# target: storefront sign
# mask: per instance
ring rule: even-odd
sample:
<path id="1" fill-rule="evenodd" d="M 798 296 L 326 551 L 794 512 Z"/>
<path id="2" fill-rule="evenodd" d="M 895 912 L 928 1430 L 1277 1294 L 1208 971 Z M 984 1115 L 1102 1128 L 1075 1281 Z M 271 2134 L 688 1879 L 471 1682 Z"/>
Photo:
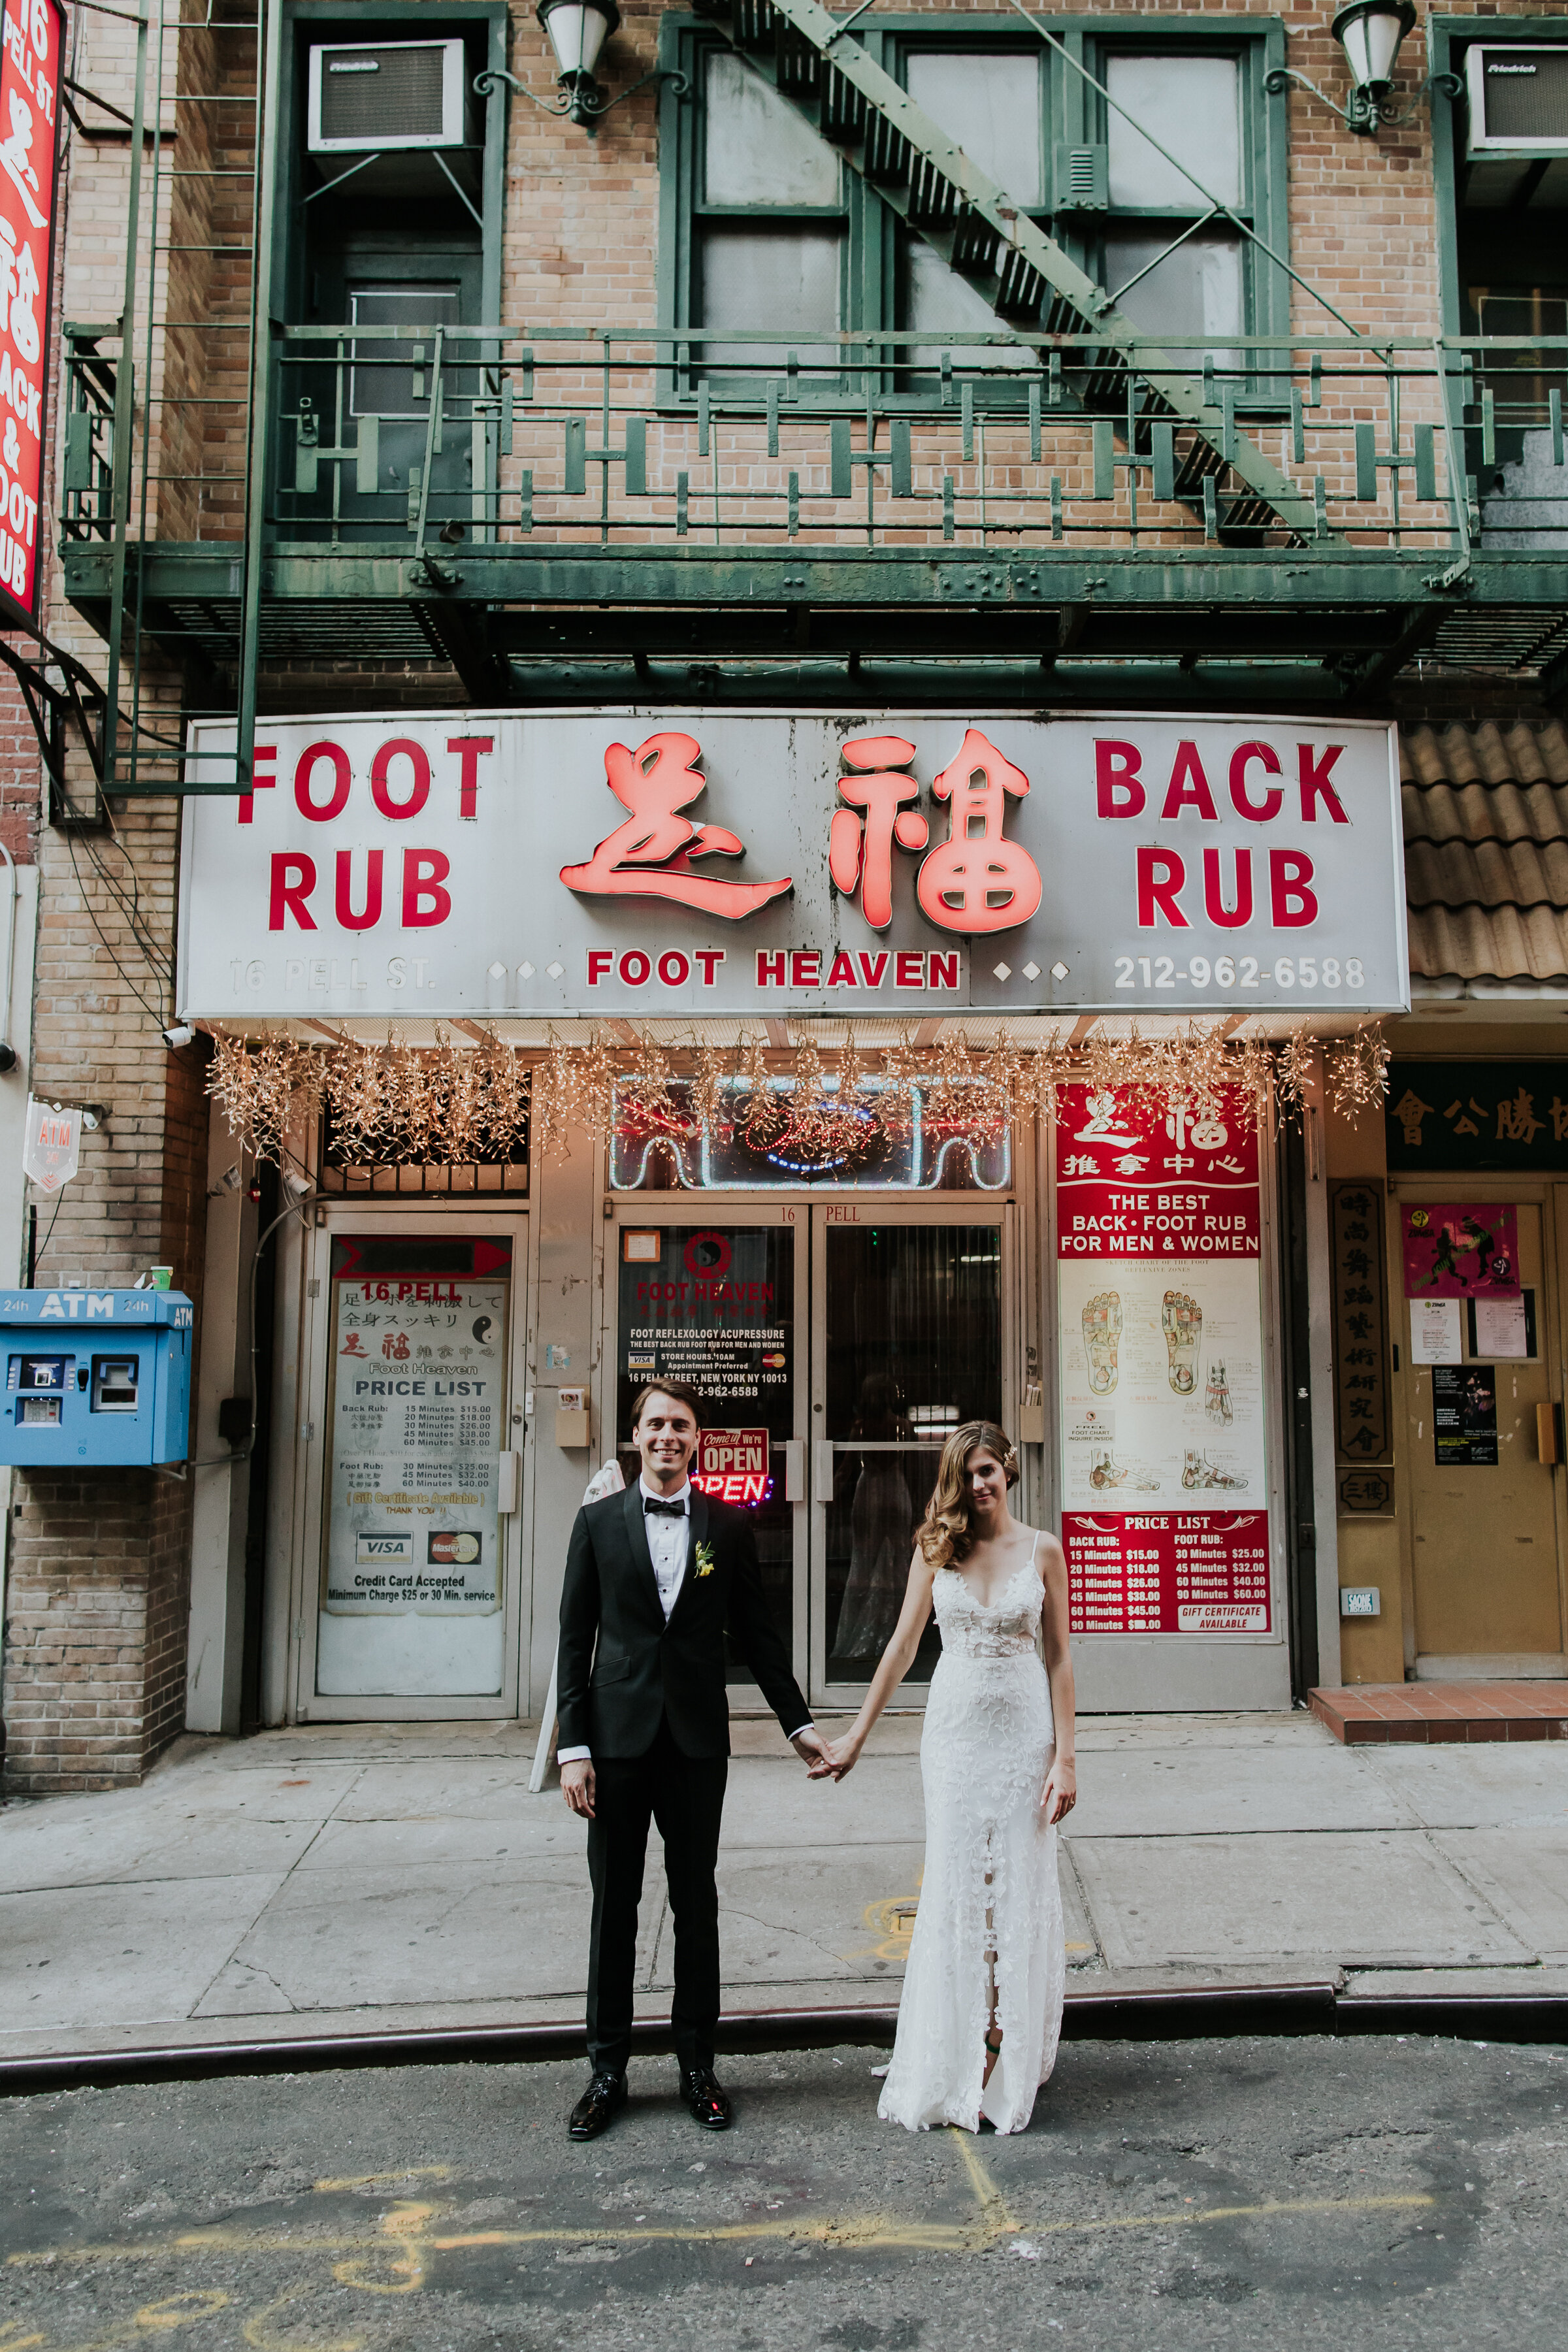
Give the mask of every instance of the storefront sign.
<path id="1" fill-rule="evenodd" d="M 1499 1465 L 1499 1446 L 1495 1372 L 1490 1366 L 1473 1364 L 1436 1366 L 1432 1370 L 1435 1460 L 1438 1468 Z"/>
<path id="2" fill-rule="evenodd" d="M 1062 1538 L 1068 1560 L 1072 1630 L 1084 1633 L 1266 1633 L 1271 1630 L 1261 1288 L 1261 1220 L 1257 1133 L 1240 1097 L 1225 1096 L 1217 1109 L 1157 1112 L 1121 1095 L 1069 1086 L 1059 1092 L 1057 1120 L 1058 1283 L 1061 1378 Z"/>
<path id="3" fill-rule="evenodd" d="M 1520 1293 L 1517 1209 L 1509 1203 L 1429 1204 L 1405 1202 L 1402 1210 L 1405 1289 L 1407 1298 L 1517 1298 Z"/>
<path id="4" fill-rule="evenodd" d="M 377 1267 L 388 1245 L 376 1236 L 334 1236 L 331 1246 L 330 1475 L 321 1607 L 329 1615 L 489 1615 L 501 1608 L 499 1465 L 504 1403 L 504 1357 L 511 1245 L 506 1239 L 432 1240 L 426 1265 L 399 1239 L 395 1271 Z"/>
<path id="5" fill-rule="evenodd" d="M 1414 1173 L 1489 1170 L 1526 1173 L 1568 1170 L 1568 1064 L 1559 1061 L 1394 1061 L 1390 1065 L 1384 1118 L 1389 1171 Z"/>
<path id="6" fill-rule="evenodd" d="M 64 68 L 65 16 L 56 0 L 5 0 L 0 28 L 0 618 L 37 620 L 42 545 L 40 509 L 47 428 L 46 408 L 58 152 L 58 87 Z"/>
<path id="7" fill-rule="evenodd" d="M 195 1017 L 448 1016 L 1046 1009 L 1391 1011 L 1408 1002 L 1403 868 L 1392 730 L 1372 723 L 1110 716 L 1045 719 L 960 713 L 879 716 L 617 712 L 279 719 L 260 730 L 251 792 L 186 802 L 179 1002 Z M 190 730 L 192 782 L 233 777 L 233 726 L 204 721 Z"/>
<path id="8" fill-rule="evenodd" d="M 1381 1197 L 1368 1183 L 1341 1183 L 1330 1187 L 1330 1218 L 1333 1293 L 1336 1440 L 1339 1454 L 1352 1460 L 1382 1461 L 1393 1451 L 1389 1403 L 1387 1307 Z"/>

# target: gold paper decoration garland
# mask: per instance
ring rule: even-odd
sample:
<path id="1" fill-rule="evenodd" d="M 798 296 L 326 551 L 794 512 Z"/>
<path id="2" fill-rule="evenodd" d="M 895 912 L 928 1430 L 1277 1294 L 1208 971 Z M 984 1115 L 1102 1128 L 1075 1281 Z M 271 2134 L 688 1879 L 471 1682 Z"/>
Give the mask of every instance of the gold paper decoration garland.
<path id="1" fill-rule="evenodd" d="M 478 1045 L 459 1046 L 438 1026 L 435 1047 L 346 1041 L 326 1049 L 277 1037 L 257 1043 L 216 1032 L 207 1090 L 255 1158 L 281 1161 L 289 1132 L 327 1104 L 342 1156 L 363 1164 L 457 1164 L 516 1155 L 530 1127 L 534 1157 L 563 1158 L 574 1129 L 599 1136 L 628 1119 L 654 1138 L 686 1139 L 732 1120 L 750 1145 L 821 1166 L 863 1149 L 877 1132 L 891 1141 L 910 1133 L 918 1097 L 928 1123 L 981 1142 L 1033 1116 L 1054 1117 L 1058 1087 L 1072 1082 L 1126 1096 L 1146 1116 L 1215 1105 L 1222 1089 L 1240 1093 L 1260 1129 L 1275 1116 L 1299 1116 L 1315 1087 L 1320 1049 L 1328 1104 L 1351 1119 L 1384 1099 L 1389 1051 L 1378 1023 L 1320 1045 L 1299 1031 L 1276 1046 L 1192 1023 L 1116 1037 L 1099 1028 L 1075 1048 L 1053 1030 L 1037 1048 L 1007 1036 L 993 1047 L 976 1047 L 960 1033 L 935 1048 L 917 1048 L 910 1030 L 880 1049 L 873 1072 L 850 1025 L 828 1062 L 815 1031 L 776 1049 L 757 1031 L 737 1050 L 699 1037 L 679 1056 L 647 1033 L 633 1033 L 617 1050 L 596 1029 L 584 1045 L 555 1037 L 531 1060 L 489 1031 Z"/>

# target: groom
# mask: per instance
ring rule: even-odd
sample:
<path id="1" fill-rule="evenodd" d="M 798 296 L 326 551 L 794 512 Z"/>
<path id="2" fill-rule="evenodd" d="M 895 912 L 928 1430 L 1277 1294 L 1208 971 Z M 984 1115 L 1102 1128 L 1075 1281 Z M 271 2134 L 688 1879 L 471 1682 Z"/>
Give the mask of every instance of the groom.
<path id="1" fill-rule="evenodd" d="M 636 1486 L 580 1509 L 570 1539 L 561 1610 L 558 1679 L 559 1760 L 565 1803 L 587 1821 L 593 1904 L 587 2004 L 590 2084 L 570 2115 L 570 2137 L 589 2141 L 606 2127 L 624 2101 L 631 2039 L 637 1922 L 650 1815 L 661 1832 L 676 1944 L 672 2020 L 683 2097 L 695 2120 L 710 2131 L 729 2128 L 731 2105 L 711 2069 L 721 1993 L 716 1864 L 730 1746 L 724 1643 L 725 1627 L 803 1760 L 826 1756 L 765 1605 L 752 1522 L 745 1511 L 711 1500 L 689 1483 L 701 1410 L 695 1391 L 675 1380 L 644 1389 L 635 1402 L 632 1435 L 643 1465 Z"/>

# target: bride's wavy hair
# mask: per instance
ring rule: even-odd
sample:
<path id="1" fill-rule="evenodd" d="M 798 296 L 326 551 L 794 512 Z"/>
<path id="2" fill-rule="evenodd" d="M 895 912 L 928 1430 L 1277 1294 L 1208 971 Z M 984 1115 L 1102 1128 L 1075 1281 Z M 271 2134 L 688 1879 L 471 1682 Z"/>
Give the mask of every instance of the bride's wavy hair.
<path id="1" fill-rule="evenodd" d="M 954 1566 L 967 1558 L 974 1543 L 965 1473 L 970 1457 L 980 1449 L 992 1453 L 1003 1465 L 1008 1489 L 1016 1483 L 1020 1471 L 1016 1452 L 1001 1426 L 985 1419 L 961 1423 L 947 1439 L 941 1456 L 936 1483 L 916 1538 L 923 1559 L 934 1570 Z"/>

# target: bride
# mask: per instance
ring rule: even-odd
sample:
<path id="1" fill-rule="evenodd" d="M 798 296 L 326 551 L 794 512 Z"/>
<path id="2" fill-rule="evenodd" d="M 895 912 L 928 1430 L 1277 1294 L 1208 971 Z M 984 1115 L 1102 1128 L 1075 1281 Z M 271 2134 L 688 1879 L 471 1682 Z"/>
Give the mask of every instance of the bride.
<path id="1" fill-rule="evenodd" d="M 943 1644 L 926 1706 L 921 1752 L 927 1825 L 925 1866 L 891 2060 L 878 2112 L 912 2131 L 947 2123 L 975 2131 L 984 2116 L 999 2131 L 1023 2131 L 1055 2060 L 1063 2005 L 1065 1953 L 1055 1828 L 1076 1803 L 1074 1697 L 1065 1556 L 1056 1539 L 1022 1527 L 1009 1513 L 1006 1495 L 1019 1475 L 1016 1453 L 999 1426 L 981 1420 L 961 1425 L 947 1441 L 910 1571 L 902 1612 L 854 1726 L 814 1770 L 841 1778 L 857 1761 L 870 1729 L 911 1664 L 933 1604 Z M 1043 1629 L 1044 1665 L 1035 1646 Z"/>

